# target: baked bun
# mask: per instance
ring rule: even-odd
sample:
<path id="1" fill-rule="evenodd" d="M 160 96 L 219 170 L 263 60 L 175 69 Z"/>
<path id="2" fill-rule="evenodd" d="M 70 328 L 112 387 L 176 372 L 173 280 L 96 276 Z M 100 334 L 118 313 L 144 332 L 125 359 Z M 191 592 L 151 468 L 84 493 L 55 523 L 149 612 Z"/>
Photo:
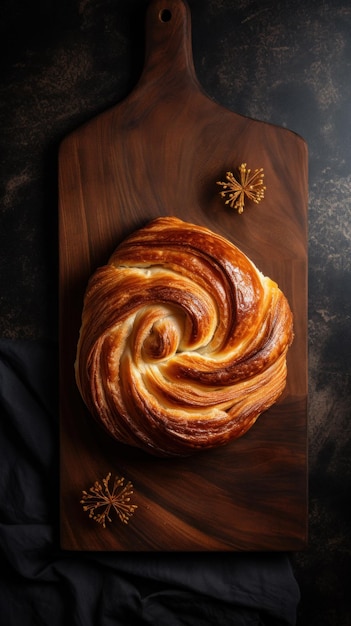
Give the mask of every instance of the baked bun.
<path id="1" fill-rule="evenodd" d="M 75 367 L 77 384 L 88 409 L 113 437 L 122 442 L 159 456 L 188 455 L 195 451 L 219 446 L 244 434 L 254 423 L 260 414 L 277 401 L 285 386 L 287 373 L 286 354 L 293 337 L 292 314 L 285 296 L 271 279 L 264 276 L 242 252 L 223 237 L 203 227 L 187 223 L 173 217 L 157 218 L 130 236 L 119 245 L 106 265 L 98 269 L 91 277 L 86 291 Z"/>

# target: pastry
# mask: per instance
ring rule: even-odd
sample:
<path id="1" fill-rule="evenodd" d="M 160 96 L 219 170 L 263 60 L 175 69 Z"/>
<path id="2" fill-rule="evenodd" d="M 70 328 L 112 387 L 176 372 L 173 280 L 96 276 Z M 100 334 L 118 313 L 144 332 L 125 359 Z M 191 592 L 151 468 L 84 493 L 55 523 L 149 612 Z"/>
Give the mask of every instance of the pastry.
<path id="1" fill-rule="evenodd" d="M 75 368 L 77 384 L 83 399 L 91 413 L 116 440 L 159 456 L 179 456 L 222 445 L 244 434 L 255 422 L 260 414 L 276 402 L 285 387 L 287 374 L 286 355 L 293 338 L 293 319 L 287 299 L 276 283 L 261 273 L 247 256 L 225 238 L 204 227 L 188 223 L 174 217 L 162 217 L 154 220 L 125 239 L 116 249 L 106 265 L 97 269 L 90 279 L 85 295 Z"/>

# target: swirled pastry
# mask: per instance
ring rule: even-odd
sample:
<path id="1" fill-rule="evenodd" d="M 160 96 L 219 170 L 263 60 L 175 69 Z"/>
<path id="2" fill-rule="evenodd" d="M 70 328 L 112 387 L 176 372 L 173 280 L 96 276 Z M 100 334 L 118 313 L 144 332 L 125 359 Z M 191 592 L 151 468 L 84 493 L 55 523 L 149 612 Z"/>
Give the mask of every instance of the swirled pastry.
<path id="1" fill-rule="evenodd" d="M 293 338 L 292 315 L 286 298 L 275 282 L 264 276 L 240 250 L 223 237 L 203 227 L 185 222 L 173 217 L 157 218 L 130 236 L 119 245 L 106 265 L 98 269 L 90 279 L 85 296 L 75 369 L 78 387 L 89 410 L 116 440 L 161 456 L 186 455 L 196 451 L 221 445 L 244 434 L 254 423 L 260 414 L 275 403 L 285 387 L 287 373 L 286 354 Z"/>

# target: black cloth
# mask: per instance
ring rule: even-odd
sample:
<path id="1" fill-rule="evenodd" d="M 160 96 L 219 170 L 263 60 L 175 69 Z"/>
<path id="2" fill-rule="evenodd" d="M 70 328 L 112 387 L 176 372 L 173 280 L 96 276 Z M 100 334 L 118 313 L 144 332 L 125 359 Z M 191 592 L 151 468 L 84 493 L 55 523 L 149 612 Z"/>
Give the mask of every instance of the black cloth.
<path id="1" fill-rule="evenodd" d="M 0 386 L 1 428 L 0 447 L 1 461 L 0 484 L 0 545 L 2 564 L 0 579 L 0 624 L 5 626 L 134 626 L 148 624 L 155 626 L 291 626 L 296 623 L 296 612 L 300 594 L 287 554 L 201 553 L 188 554 L 108 553 L 69 552 L 60 550 L 58 536 L 59 509 L 58 500 L 59 471 L 58 451 L 59 431 L 57 346 L 50 343 L 2 339 L 0 343 Z"/>

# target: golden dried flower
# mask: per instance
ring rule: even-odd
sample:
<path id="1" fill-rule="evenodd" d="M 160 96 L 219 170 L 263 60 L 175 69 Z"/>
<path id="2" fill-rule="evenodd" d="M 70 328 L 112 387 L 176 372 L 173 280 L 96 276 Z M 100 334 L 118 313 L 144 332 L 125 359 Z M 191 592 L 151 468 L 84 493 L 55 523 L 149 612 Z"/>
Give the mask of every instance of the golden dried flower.
<path id="1" fill-rule="evenodd" d="M 109 474 L 102 480 L 102 484 L 96 480 L 88 492 L 84 490 L 82 493 L 82 498 L 80 502 L 83 506 L 83 511 L 89 511 L 89 517 L 106 527 L 106 520 L 112 522 L 110 515 L 111 508 L 115 510 L 121 522 L 127 524 L 130 518 L 134 513 L 138 505 L 130 504 L 131 495 L 133 494 L 133 485 L 129 480 L 125 485 L 125 478 L 116 476 L 114 481 L 112 491 L 109 487 L 109 482 L 111 477 L 111 473 L 107 473 Z"/>
<path id="2" fill-rule="evenodd" d="M 253 172 L 248 168 L 246 163 L 242 163 L 238 169 L 239 176 L 237 180 L 232 172 L 226 172 L 226 182 L 217 181 L 217 184 L 223 187 L 223 189 L 220 193 L 221 197 L 226 198 L 225 204 L 229 204 L 232 208 L 237 209 L 240 215 L 244 209 L 245 197 L 257 204 L 263 199 L 266 188 L 263 184 L 264 175 L 263 168 L 255 169 Z"/>

